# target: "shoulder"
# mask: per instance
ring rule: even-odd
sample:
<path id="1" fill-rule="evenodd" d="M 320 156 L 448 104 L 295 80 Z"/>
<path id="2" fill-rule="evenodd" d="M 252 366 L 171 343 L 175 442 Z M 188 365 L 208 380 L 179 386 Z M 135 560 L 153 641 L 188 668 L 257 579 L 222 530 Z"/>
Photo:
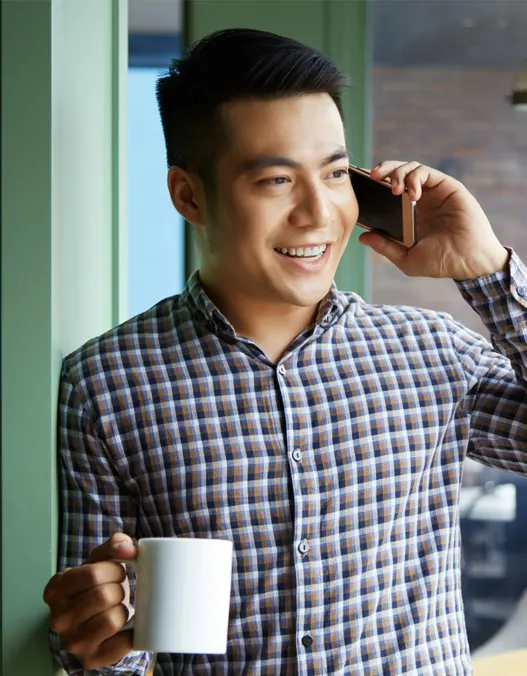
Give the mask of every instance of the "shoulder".
<path id="1" fill-rule="evenodd" d="M 443 354 L 456 350 L 459 342 L 477 343 L 486 344 L 486 339 L 467 328 L 457 321 L 448 313 L 415 306 L 376 304 L 370 303 L 353 293 L 339 293 L 347 307 L 341 320 L 351 339 L 380 343 L 391 350 L 404 349 L 440 349 Z"/>
<path id="2" fill-rule="evenodd" d="M 429 330 L 436 329 L 444 329 L 449 325 L 455 323 L 451 315 L 445 312 L 440 312 L 425 308 L 413 306 L 378 304 L 369 303 L 356 293 L 350 292 L 339 292 L 342 305 L 346 308 L 345 313 L 346 320 L 361 324 L 380 327 L 387 326 L 404 327 L 418 330 L 425 328 Z"/>
<path id="3" fill-rule="evenodd" d="M 154 360 L 165 350 L 179 341 L 179 331 L 175 329 L 189 320 L 187 308 L 181 301 L 181 296 L 172 296 L 161 301 L 146 311 L 114 327 L 101 335 L 91 339 L 63 359 L 62 370 L 62 378 L 73 384 L 87 383 L 103 376 L 107 379 L 126 370 Z"/>

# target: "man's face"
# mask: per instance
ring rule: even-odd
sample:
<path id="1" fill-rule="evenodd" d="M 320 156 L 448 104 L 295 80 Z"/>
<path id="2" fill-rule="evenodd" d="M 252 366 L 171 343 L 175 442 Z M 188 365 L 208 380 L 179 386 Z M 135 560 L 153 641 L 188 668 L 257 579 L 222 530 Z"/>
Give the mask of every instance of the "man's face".
<path id="1" fill-rule="evenodd" d="M 205 225 L 206 240 L 202 269 L 204 278 L 232 295 L 272 304 L 307 307 L 317 304 L 328 292 L 338 264 L 358 216 L 358 207 L 347 172 L 348 161 L 343 125 L 336 106 L 328 94 L 317 94 L 270 101 L 255 100 L 234 102 L 224 106 L 223 113 L 230 140 L 229 146 L 218 162 L 214 206 Z"/>

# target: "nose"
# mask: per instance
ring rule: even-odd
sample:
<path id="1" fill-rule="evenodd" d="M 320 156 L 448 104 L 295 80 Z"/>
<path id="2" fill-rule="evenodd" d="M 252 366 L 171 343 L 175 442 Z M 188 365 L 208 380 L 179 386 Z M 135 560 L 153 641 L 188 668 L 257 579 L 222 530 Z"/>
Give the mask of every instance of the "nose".
<path id="1" fill-rule="evenodd" d="M 325 227 L 330 223 L 332 214 L 330 199 L 327 193 L 327 187 L 314 182 L 306 185 L 298 196 L 298 200 L 290 216 L 291 224 L 301 227 L 321 228 Z"/>

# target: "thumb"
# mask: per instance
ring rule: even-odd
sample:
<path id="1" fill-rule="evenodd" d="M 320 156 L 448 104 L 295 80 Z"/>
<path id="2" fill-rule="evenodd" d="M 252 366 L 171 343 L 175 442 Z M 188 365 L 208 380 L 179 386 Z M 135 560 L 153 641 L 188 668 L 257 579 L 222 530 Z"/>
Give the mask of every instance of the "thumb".
<path id="1" fill-rule="evenodd" d="M 88 563 L 94 563 L 108 560 L 117 559 L 132 560 L 137 557 L 137 549 L 134 545 L 132 539 L 127 535 L 123 533 L 115 533 L 112 537 L 103 544 L 93 550 L 90 555 Z"/>
<path id="2" fill-rule="evenodd" d="M 370 232 L 360 234 L 358 239 L 359 243 L 369 247 L 379 254 L 386 258 L 402 270 L 404 267 L 408 254 L 408 249 L 403 245 L 389 239 L 377 233 Z"/>

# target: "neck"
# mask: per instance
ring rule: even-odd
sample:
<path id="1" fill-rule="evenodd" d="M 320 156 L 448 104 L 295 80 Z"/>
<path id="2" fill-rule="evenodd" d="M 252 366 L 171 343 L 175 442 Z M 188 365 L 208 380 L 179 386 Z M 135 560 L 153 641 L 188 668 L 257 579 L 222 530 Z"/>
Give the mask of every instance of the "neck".
<path id="1" fill-rule="evenodd" d="M 231 323 L 237 334 L 255 342 L 275 364 L 278 363 L 289 345 L 305 328 L 315 321 L 318 305 L 305 307 L 274 303 L 261 299 L 245 296 L 239 293 L 233 294 L 228 291 L 208 282 L 206 276 L 200 272 L 200 278 L 207 295 L 214 304 Z"/>

